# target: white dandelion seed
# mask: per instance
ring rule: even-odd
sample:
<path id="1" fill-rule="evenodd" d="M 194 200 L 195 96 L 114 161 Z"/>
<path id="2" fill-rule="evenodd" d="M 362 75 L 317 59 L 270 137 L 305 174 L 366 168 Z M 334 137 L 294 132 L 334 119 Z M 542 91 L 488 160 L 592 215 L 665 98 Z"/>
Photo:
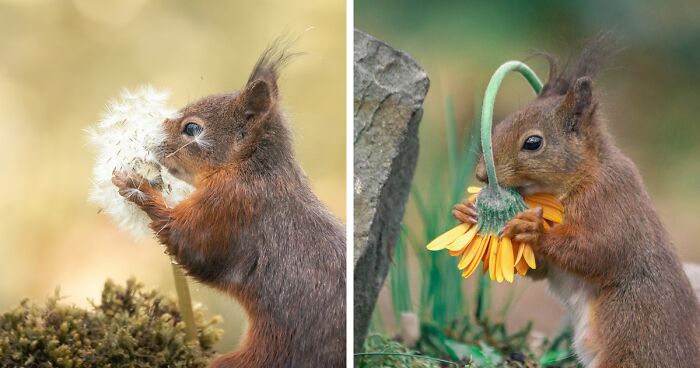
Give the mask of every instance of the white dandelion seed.
<path id="1" fill-rule="evenodd" d="M 119 99 L 111 101 L 101 119 L 95 126 L 87 130 L 90 141 L 96 149 L 97 156 L 93 172 L 93 187 L 89 198 L 117 222 L 119 226 L 137 237 L 142 237 L 153 233 L 149 227 L 150 219 L 139 207 L 123 198 L 111 181 L 114 171 L 136 172 L 152 183 L 162 183 L 160 187 L 168 206 L 174 207 L 195 189 L 188 184 L 174 177 L 157 161 L 156 152 L 166 136 L 162 122 L 166 119 L 177 118 L 178 112 L 167 105 L 169 93 L 157 90 L 150 86 L 145 86 L 133 91 L 123 89 Z M 136 189 L 132 195 L 141 195 Z"/>

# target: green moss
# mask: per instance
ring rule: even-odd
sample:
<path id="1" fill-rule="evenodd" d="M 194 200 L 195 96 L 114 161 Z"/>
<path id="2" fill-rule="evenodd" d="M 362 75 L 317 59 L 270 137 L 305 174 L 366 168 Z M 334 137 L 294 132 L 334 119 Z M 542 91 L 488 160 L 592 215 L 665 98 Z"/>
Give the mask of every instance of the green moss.
<path id="1" fill-rule="evenodd" d="M 105 282 L 100 304 L 84 309 L 61 303 L 58 291 L 43 305 L 24 300 L 16 307 L 0 315 L 0 366 L 7 367 L 104 367 L 205 367 L 214 353 L 213 346 L 220 338 L 223 332 L 215 326 L 222 322 L 219 316 L 206 320 L 200 307 L 194 310 L 199 342 L 186 342 L 184 325 L 175 301 L 153 290 L 145 291 L 143 285 L 131 278 L 124 287 L 109 280 Z"/>
<path id="2" fill-rule="evenodd" d="M 513 334 L 507 334 L 504 323 L 493 323 L 487 320 L 474 324 L 454 321 L 442 327 L 426 322 L 422 322 L 420 338 L 412 349 L 401 344 L 399 337 L 392 338 L 376 333 L 368 335 L 364 345 L 364 353 L 356 354 L 355 360 L 357 368 L 400 367 L 419 368 L 442 367 L 467 368 L 543 368 L 547 367 L 570 368 L 583 368 L 576 361 L 572 348 L 572 329 L 567 328 L 554 338 L 541 340 L 535 350 L 527 341 L 531 331 L 531 324 Z"/>
<path id="3" fill-rule="evenodd" d="M 381 368 L 397 367 L 416 368 L 437 368 L 441 367 L 440 362 L 431 357 L 421 355 L 398 342 L 387 337 L 377 334 L 370 334 L 366 339 L 364 345 L 364 353 L 356 354 L 355 360 L 357 368 Z"/>

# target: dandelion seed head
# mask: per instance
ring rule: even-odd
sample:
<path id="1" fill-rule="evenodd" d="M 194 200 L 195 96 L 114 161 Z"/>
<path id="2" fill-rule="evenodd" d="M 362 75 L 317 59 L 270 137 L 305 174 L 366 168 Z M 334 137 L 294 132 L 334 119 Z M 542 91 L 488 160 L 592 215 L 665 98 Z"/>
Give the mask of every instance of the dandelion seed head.
<path id="1" fill-rule="evenodd" d="M 157 152 L 166 135 L 163 125 L 164 120 L 178 118 L 178 112 L 167 105 L 169 94 L 164 91 L 157 90 L 151 86 L 145 86 L 135 90 L 122 90 L 118 99 L 109 102 L 99 122 L 93 127 L 87 129 L 89 140 L 96 152 L 96 158 L 93 170 L 93 187 L 89 198 L 116 221 L 119 226 L 137 237 L 143 237 L 153 233 L 149 227 L 150 219 L 141 209 L 121 196 L 111 181 L 114 171 L 135 172 L 162 190 L 167 205 L 174 207 L 194 190 L 192 186 L 172 176 L 157 160 Z M 134 190 L 127 195 L 143 195 L 143 191 Z"/>

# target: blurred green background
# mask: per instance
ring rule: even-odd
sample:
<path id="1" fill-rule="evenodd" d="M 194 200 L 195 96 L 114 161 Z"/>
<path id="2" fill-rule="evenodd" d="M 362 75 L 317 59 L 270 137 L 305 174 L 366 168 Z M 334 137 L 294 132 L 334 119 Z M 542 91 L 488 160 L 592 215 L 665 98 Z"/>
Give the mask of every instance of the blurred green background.
<path id="1" fill-rule="evenodd" d="M 576 52 L 582 41 L 602 30 L 611 30 L 617 33 L 622 47 L 619 53 L 607 66 L 594 86 L 602 94 L 602 107 L 620 147 L 637 163 L 655 204 L 674 241 L 680 255 L 684 261 L 700 261 L 700 94 L 700 1 L 559 1 L 495 2 L 458 0 L 448 1 L 395 0 L 390 1 L 355 0 L 355 27 L 407 52 L 427 70 L 431 82 L 420 130 L 421 151 L 414 184 L 422 194 L 437 190 L 431 186 L 436 167 L 447 157 L 445 130 L 445 101 L 449 95 L 453 99 L 460 142 L 465 142 L 489 78 L 500 64 L 511 59 L 524 59 L 533 49 L 553 52 L 563 59 Z M 494 309 L 503 307 L 515 289 L 515 298 L 506 319 L 511 328 L 521 327 L 530 319 L 534 320 L 534 329 L 550 335 L 561 327 L 562 308 L 545 290 L 545 283 L 519 279 L 515 285 L 493 285 Z M 533 98 L 530 88 L 519 75 L 506 78 L 499 92 L 494 121 L 498 121 L 515 109 Z M 418 308 L 421 291 L 421 265 L 413 249 L 408 248 L 408 265 L 413 308 Z M 395 330 L 388 280 L 378 303 L 379 318 L 390 332 Z M 422 226 L 414 199 L 410 200 L 405 220 L 405 227 L 420 235 Z M 544 80 L 547 76 L 547 65 L 543 60 L 534 58 L 527 61 Z M 476 276 L 461 283 L 466 292 L 475 290 Z M 450 208 L 445 206 L 444 216 L 449 217 Z M 436 191 L 450 190 L 445 186 Z"/>
<path id="2" fill-rule="evenodd" d="M 345 220 L 345 2 L 341 0 L 192 2 L 186 1 L 126 0 L 122 1 L 94 0 L 0 0 L 0 109 L 4 138 L 0 146 L 0 167 L 4 168 L 0 185 L 0 311 L 17 304 L 25 297 L 43 300 L 59 285 L 66 302 L 87 306 L 87 297 L 97 300 L 106 277 L 122 283 L 132 274 L 147 285 L 175 295 L 169 260 L 153 240 L 134 241 L 87 201 L 91 177 L 92 156 L 83 130 L 97 121 L 106 103 L 124 87 L 133 88 L 146 83 L 172 91 L 171 105 L 177 108 L 203 95 L 242 88 L 256 59 L 272 38 L 289 33 L 300 37 L 294 48 L 307 54 L 294 60 L 284 71 L 280 81 L 284 105 L 291 118 L 298 156 L 311 181 L 314 190 L 339 218 Z M 218 351 L 230 351 L 240 339 L 245 327 L 243 312 L 235 300 L 192 282 L 193 301 L 203 303 L 211 313 L 223 315 L 225 334 Z"/>

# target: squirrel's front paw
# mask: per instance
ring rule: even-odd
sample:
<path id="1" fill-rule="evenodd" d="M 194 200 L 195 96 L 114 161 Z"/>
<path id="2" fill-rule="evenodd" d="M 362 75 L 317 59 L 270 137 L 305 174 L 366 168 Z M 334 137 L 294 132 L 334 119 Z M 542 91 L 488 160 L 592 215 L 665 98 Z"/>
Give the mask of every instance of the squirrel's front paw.
<path id="1" fill-rule="evenodd" d="M 520 212 L 505 225 L 503 232 L 503 236 L 508 237 L 515 242 L 520 242 L 529 244 L 534 247 L 539 244 L 545 232 L 544 228 L 543 211 L 541 207 L 536 207 Z"/>
<path id="2" fill-rule="evenodd" d="M 149 182 L 139 174 L 120 171 L 114 171 L 112 179 L 112 183 L 118 188 L 119 194 L 127 200 L 132 202 L 140 206 L 142 206 L 149 197 L 155 191 Z"/>
<path id="3" fill-rule="evenodd" d="M 476 205 L 472 202 L 466 199 L 461 203 L 456 204 L 453 209 L 452 214 L 454 218 L 463 223 L 473 224 L 477 223 L 477 212 Z"/>

